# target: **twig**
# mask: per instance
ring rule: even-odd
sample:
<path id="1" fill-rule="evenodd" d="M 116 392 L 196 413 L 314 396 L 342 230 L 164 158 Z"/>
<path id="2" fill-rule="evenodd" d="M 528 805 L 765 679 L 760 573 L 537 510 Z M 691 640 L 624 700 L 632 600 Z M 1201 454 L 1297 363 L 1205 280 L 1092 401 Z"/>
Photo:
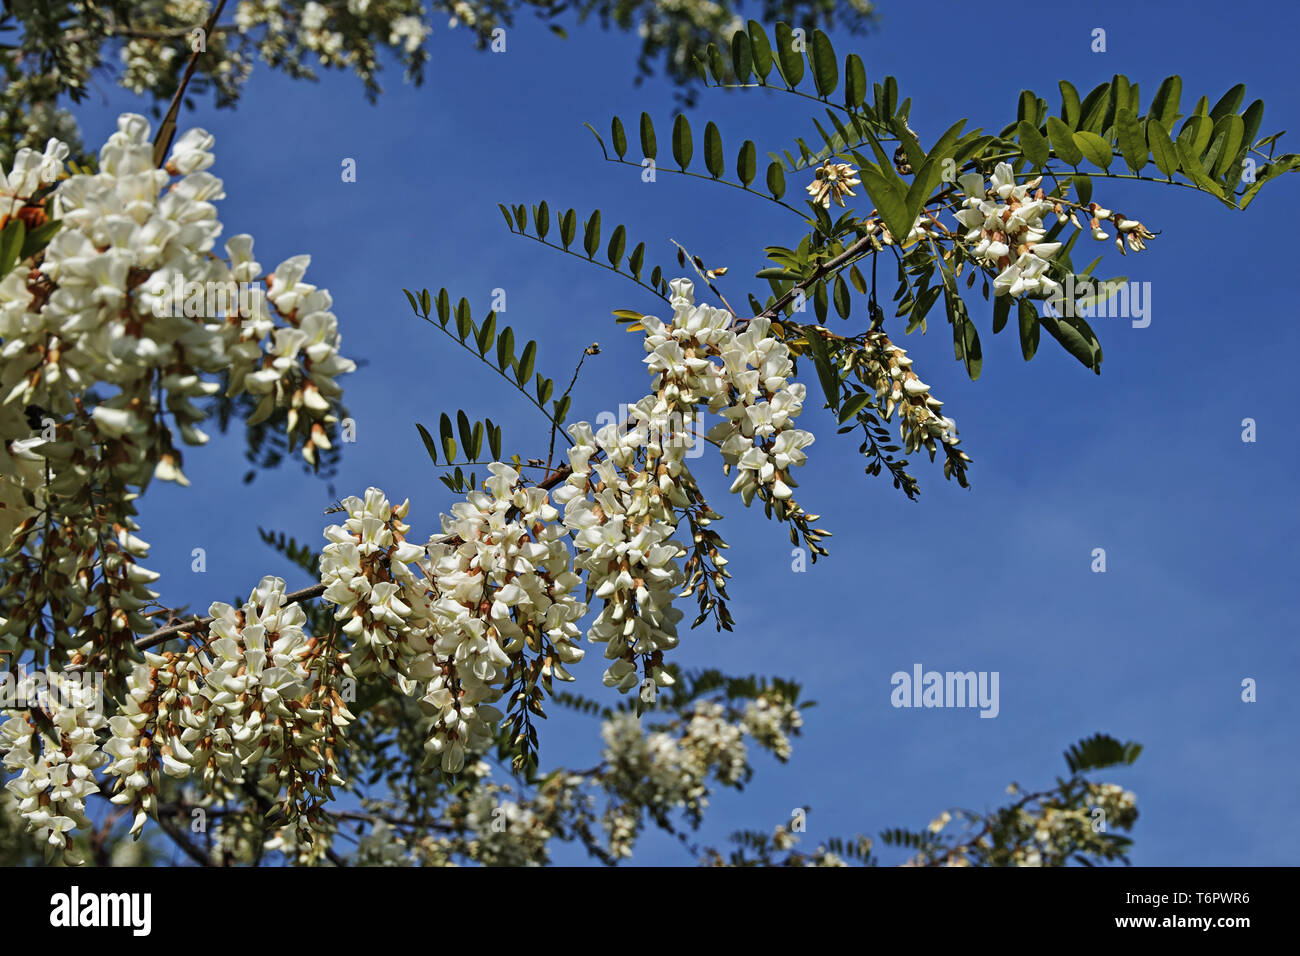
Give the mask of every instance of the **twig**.
<path id="1" fill-rule="evenodd" d="M 205 43 L 192 52 L 184 74 L 154 141 L 153 161 L 155 167 L 161 167 L 174 138 L 176 127 L 176 120 L 185 91 L 196 69 L 200 53 L 204 52 Z M 212 32 L 227 0 L 219 0 L 204 27 L 205 36 Z"/>

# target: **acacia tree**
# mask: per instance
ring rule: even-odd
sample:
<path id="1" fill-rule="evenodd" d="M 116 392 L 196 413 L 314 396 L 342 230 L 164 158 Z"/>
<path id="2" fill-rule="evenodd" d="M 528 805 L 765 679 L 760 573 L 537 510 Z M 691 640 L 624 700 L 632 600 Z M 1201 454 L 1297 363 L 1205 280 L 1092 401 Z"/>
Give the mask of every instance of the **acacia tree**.
<path id="1" fill-rule="evenodd" d="M 1181 186 L 1244 209 L 1264 183 L 1298 165 L 1261 134 L 1262 106 L 1237 87 L 1184 113 L 1180 79 L 1171 76 L 1144 107 L 1138 86 L 1119 75 L 1082 97 L 1063 81 L 1059 110 L 1026 91 L 1015 120 L 993 134 L 958 123 L 923 147 L 894 77 L 870 84 L 858 56 L 838 57 L 825 33 L 751 21 L 698 60 L 705 84 L 766 88 L 817 102 L 816 139 L 771 156 L 760 186 L 757 145 L 745 140 L 730 160 L 717 124 L 705 124 L 697 157 L 691 120 L 676 116 L 664 166 L 652 117 L 596 134 L 606 160 L 728 184 L 797 217 L 796 237 L 774 246 L 745 301 L 724 295 L 727 271 L 678 246 L 676 279 L 620 226 L 539 204 L 501 205 L 509 230 L 620 274 L 662 305 L 616 313 L 622 326 L 644 338 L 648 383 L 622 423 L 569 422 L 574 375 L 562 392 L 538 366 L 543 347 L 445 290 L 406 290 L 412 312 L 486 365 L 546 418 L 529 445 L 506 453 L 498 425 L 454 409 L 417 431 L 452 500 L 436 522 L 372 488 L 337 504 L 320 550 L 268 534 L 267 540 L 317 582 L 292 592 L 281 577 L 263 576 L 240 606 L 213 602 L 206 617 L 180 615 L 153 589 L 135 503 L 154 480 L 185 483 L 183 447 L 204 445 L 203 421 L 222 414 L 267 427 L 315 468 L 347 428 L 341 380 L 350 372 L 329 293 L 305 281 L 308 256 L 293 256 L 263 276 L 249 235 L 226 239 L 221 256 L 213 136 L 194 128 L 173 140 L 174 108 L 154 134 L 145 118 L 127 113 L 95 157 L 71 161 L 66 141 L 17 148 L 0 197 L 0 360 L 3 364 L 0 637 L 9 653 L 3 748 L 10 830 L 21 821 L 48 857 L 124 861 L 119 836 L 149 833 L 200 863 L 545 863 L 555 840 L 575 841 L 603 863 L 626 857 L 647 825 L 675 834 L 703 862 L 743 864 L 876 862 L 870 839 L 840 837 L 800 850 L 801 814 L 769 833 L 739 832 L 725 850 L 692 843 L 712 791 L 747 782 L 754 747 L 786 760 L 808 706 L 797 681 L 684 669 L 683 622 L 730 630 L 753 612 L 729 609 L 721 503 L 706 501 L 691 462 L 715 452 L 742 506 L 786 525 L 791 541 L 824 558 L 828 533 L 795 497 L 814 434 L 798 426 L 817 414 L 859 443 L 867 472 L 917 496 L 907 456 L 923 453 L 964 486 L 970 464 L 952 420 L 885 327 L 921 328 L 942 297 L 957 356 L 974 379 L 983 362 L 973 305 L 1001 332 L 1014 312 L 1025 359 L 1033 358 L 1042 329 L 1094 372 L 1102 351 L 1085 315 L 1114 288 L 1073 263 L 1077 243 L 1114 239 L 1121 253 L 1142 251 L 1155 234 L 1138 219 L 1102 207 L 1092 193 L 1113 178 Z M 927 827 L 883 831 L 917 865 L 1035 865 L 1124 860 L 1136 798 L 1094 772 L 1136 760 L 1141 746 L 1095 734 L 1066 751 L 1067 775 L 992 812 L 944 811 Z M 600 721 L 603 759 L 591 769 L 542 768 L 539 724 L 549 704 L 579 709 Z M 603 689 L 568 692 L 553 685 L 591 677 L 583 636 L 604 653 Z M 855 332 L 825 326 L 832 308 Z"/>

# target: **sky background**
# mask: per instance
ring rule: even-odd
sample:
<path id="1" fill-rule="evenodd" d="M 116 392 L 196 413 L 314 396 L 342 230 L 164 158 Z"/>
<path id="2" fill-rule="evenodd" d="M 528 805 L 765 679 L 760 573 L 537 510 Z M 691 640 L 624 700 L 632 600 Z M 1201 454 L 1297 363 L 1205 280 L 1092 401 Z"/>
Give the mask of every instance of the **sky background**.
<path id="1" fill-rule="evenodd" d="M 797 678 L 815 701 L 787 766 L 759 753 L 751 787 L 716 795 L 699 842 L 720 845 L 738 828 L 769 829 L 810 805 L 806 842 L 899 826 L 920 829 L 945 808 L 994 809 L 1013 779 L 1028 788 L 1051 787 L 1067 744 L 1099 731 L 1146 745 L 1136 766 L 1103 775 L 1138 793 L 1135 864 L 1292 864 L 1298 856 L 1296 500 L 1294 255 L 1282 238 L 1300 211 L 1300 176 L 1269 184 L 1245 215 L 1187 189 L 1097 180 L 1097 200 L 1162 232 L 1145 253 L 1122 260 L 1110 243 L 1100 273 L 1151 282 L 1151 326 L 1094 319 L 1106 356 L 1097 378 L 1045 335 L 1033 363 L 1022 361 L 1014 323 L 994 337 L 989 305 L 970 299 L 985 351 L 984 376 L 973 383 L 953 357 L 947 324 L 936 310 L 928 337 L 886 324 L 959 425 L 973 488 L 951 484 L 921 455 L 911 459 L 923 493 L 917 503 L 863 473 L 856 447 L 811 400 L 800 424 L 817 434 L 798 496 L 833 534 L 830 559 L 794 574 L 787 531 L 728 495 L 715 457 L 696 464 L 729 541 L 735 633 L 687 632 L 673 658 L 682 665 Z M 640 337 L 616 328 L 610 310 L 628 307 L 666 315 L 664 304 L 625 280 L 506 232 L 497 202 L 602 209 L 605 237 L 621 221 L 652 262 L 671 263 L 670 236 L 729 273 L 723 291 L 734 304 L 767 286 L 752 279 L 766 244 L 795 245 L 802 230 L 796 217 L 751 195 L 663 172 L 649 185 L 631 168 L 605 163 L 583 120 L 604 131 L 617 113 L 633 132 L 641 109 L 651 112 L 666 156 L 675 92 L 662 78 L 634 85 L 637 37 L 571 25 L 567 41 L 524 17 L 500 55 L 474 51 L 470 34 L 436 22 L 426 85 L 413 89 L 391 68 L 376 106 L 350 74 L 294 83 L 259 64 L 237 110 L 216 111 L 206 99 L 180 123 L 214 132 L 225 236 L 248 231 L 266 272 L 291 254 L 311 253 L 307 279 L 331 290 L 346 354 L 367 364 L 343 383 L 358 432 L 331 487 L 290 464 L 244 485 L 241 431 L 186 455 L 191 488 L 152 487 L 141 518 L 166 600 L 201 607 L 248 592 L 266 572 L 309 583 L 257 539 L 258 525 L 320 546 L 330 501 L 377 484 L 395 501 L 410 496 L 414 530 L 431 534 L 451 503 L 413 427 L 459 408 L 502 424 L 507 455 L 545 456 L 545 421 L 492 373 L 411 314 L 401 288 L 446 288 L 485 315 L 495 287 L 508 294 L 502 321 L 541 343 L 537 367 L 563 384 L 585 345 L 601 342 L 575 390 L 571 420 L 591 419 L 647 392 Z M 999 4 L 976 13 L 966 3 L 881 1 L 879 27 L 869 36 L 833 35 L 838 53 L 859 52 L 872 82 L 894 73 L 924 145 L 961 117 L 992 132 L 1014 119 L 1019 90 L 1030 87 L 1058 108 L 1057 80 L 1068 79 L 1083 93 L 1121 71 L 1143 87 L 1143 108 L 1165 75 L 1183 75 L 1183 107 L 1241 81 L 1267 105 L 1262 134 L 1300 125 L 1291 6 L 1271 2 L 1228 16 L 1221 4 Z M 719 123 L 730 165 L 744 137 L 765 153 L 814 136 L 815 104 L 767 91 L 704 91 L 690 117 L 698 142 L 707 119 Z M 1000 715 L 982 720 L 975 709 L 893 709 L 890 674 L 923 668 L 1000 672 Z M 588 766 L 599 753 L 598 724 L 591 719 L 555 712 L 543 738 L 543 765 Z M 107 82 L 78 111 L 88 145 L 102 143 L 117 113 L 144 105 Z M 667 837 L 644 839 L 636 863 L 683 864 L 692 858 Z M 592 647 L 575 690 L 601 698 L 602 655 Z M 207 572 L 190 573 L 192 548 L 206 548 Z M 1107 53 L 1091 53 L 1091 31 L 1107 30 Z M 1257 703 L 1241 701 L 1242 679 L 1258 681 Z M 1106 548 L 1107 573 L 1089 570 L 1096 547 Z M 1257 420 L 1258 442 L 1242 442 L 1244 417 Z M 343 159 L 356 159 L 357 182 L 341 182 Z M 582 863 L 582 852 L 559 847 L 556 859 Z"/>

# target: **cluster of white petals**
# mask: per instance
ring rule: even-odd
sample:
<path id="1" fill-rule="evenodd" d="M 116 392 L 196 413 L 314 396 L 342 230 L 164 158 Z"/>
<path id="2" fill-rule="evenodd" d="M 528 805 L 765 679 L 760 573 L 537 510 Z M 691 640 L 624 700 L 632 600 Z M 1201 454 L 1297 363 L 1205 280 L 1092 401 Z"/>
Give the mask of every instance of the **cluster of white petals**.
<path id="1" fill-rule="evenodd" d="M 747 703 L 742 721 L 744 731 L 766 749 L 770 750 L 781 761 L 787 760 L 793 751 L 788 734 L 797 732 L 802 726 L 802 716 L 796 707 L 779 694 L 765 693 Z"/>
<path id="2" fill-rule="evenodd" d="M 867 332 L 862 349 L 855 357 L 854 372 L 858 379 L 872 389 L 876 402 L 883 406 L 886 420 L 899 411 L 900 434 L 907 452 L 911 453 L 921 447 L 927 448 L 933 457 L 937 441 L 952 446 L 960 444 L 955 421 L 939 412 L 944 403 L 931 394 L 930 386 L 921 380 L 911 368 L 913 362 L 904 349 L 893 343 L 883 331 L 876 330 Z M 964 452 L 953 453 L 965 458 Z"/>
<path id="3" fill-rule="evenodd" d="M 1044 216 L 1054 210 L 1054 203 L 1044 198 L 1040 177 L 1016 186 L 1014 170 L 1008 163 L 998 163 L 987 188 L 982 174 L 973 171 L 958 178 L 965 199 L 956 218 L 966 230 L 965 238 L 976 261 L 999 270 L 993 285 L 996 296 L 1034 294 L 1049 296 L 1059 291 L 1060 285 L 1047 274 L 1049 260 L 1059 252 L 1061 243 L 1045 241 Z"/>
<path id="4" fill-rule="evenodd" d="M 146 662 L 134 669 L 125 706 L 109 722 L 111 737 L 103 748 L 114 760 L 105 772 L 120 779 L 113 802 L 137 808 L 136 830 L 144 823 L 141 814 L 157 810 L 151 797 L 158 789 L 158 770 L 176 778 L 198 776 L 206 790 L 225 784 L 256 783 L 265 793 L 285 793 L 285 805 L 298 829 L 306 831 L 322 826 L 321 806 L 344 781 L 338 773 L 338 736 L 353 719 L 334 678 L 319 666 L 325 647 L 305 633 L 306 614 L 297 602 L 287 603 L 284 579 L 264 577 L 241 608 L 214 602 L 207 646 L 181 654 L 146 654 Z"/>
<path id="5" fill-rule="evenodd" d="M 226 260 L 213 253 L 222 230 L 215 203 L 224 197 L 223 183 L 212 173 L 214 137 L 200 129 L 190 130 L 176 140 L 162 168 L 156 168 L 148 121 L 128 112 L 100 151 L 94 171 L 64 172 L 67 145 L 52 140 L 43 153 L 21 149 L 8 173 L 0 169 L 0 225 L 19 218 L 34 242 L 0 279 L 0 545 L 8 547 L 4 595 L 16 595 L 0 628 L 43 661 L 51 649 L 63 650 L 73 664 L 92 660 L 119 680 L 139 661 L 130 638 L 155 628 L 141 612 L 159 596 L 147 587 L 158 575 L 140 566 L 149 546 L 138 537 L 133 502 L 153 478 L 187 484 L 179 444 L 204 445 L 209 437 L 198 427 L 209 411 L 199 405 L 220 389 L 216 376 L 227 374 L 230 395 L 246 392 L 260 399 L 249 423 L 284 412 L 289 440 L 311 462 L 327 447 L 340 390 L 337 379 L 355 366 L 339 353 L 340 339 L 329 293 L 302 281 L 308 257 L 289 258 L 260 287 L 261 267 L 253 258 L 251 236 L 235 236 L 225 243 Z M 52 637 L 41 617 L 55 622 Z"/>
<path id="6" fill-rule="evenodd" d="M 805 448 L 814 442 L 814 435 L 793 426 L 805 399 L 805 385 L 789 382 L 794 370 L 788 347 L 770 333 L 772 323 L 764 318 L 753 318 L 739 334 L 729 327 L 733 316 L 722 310 L 694 303 L 694 284 L 685 278 L 670 282 L 673 318 L 670 324 L 648 316 L 644 318 L 646 362 L 654 375 L 653 387 L 669 401 L 703 406 L 724 419 L 707 433 L 710 440 L 719 444 L 727 471 L 734 467 L 737 473 L 731 487 L 748 505 L 761 487 L 778 505 L 779 517 L 793 507 L 791 469 L 806 462 Z"/>
<path id="7" fill-rule="evenodd" d="M 2 714 L 7 718 L 0 728 L 0 750 L 4 751 L 3 767 L 16 775 L 5 786 L 17 801 L 17 810 L 39 842 L 45 844 L 47 859 L 60 850 L 68 863 L 81 862 L 67 845 L 71 830 L 90 826 L 85 813 L 85 798 L 100 790 L 94 774 L 107 760 L 97 745 L 97 733 L 104 724 L 101 689 L 77 675 L 54 674 L 23 677 L 16 688 L 21 699 L 33 704 L 30 710 L 7 709 Z M 44 718 L 39 723 L 34 718 L 34 710 Z"/>
<path id="8" fill-rule="evenodd" d="M 566 667 L 582 659 L 577 622 L 588 612 L 576 590 L 582 579 L 575 573 L 558 512 L 544 489 L 522 486 L 519 473 L 504 463 L 492 463 L 485 490 L 473 490 L 442 519 L 442 533 L 422 548 L 406 541 L 408 503 L 394 509 L 380 490 L 371 488 L 364 499 L 350 498 L 341 503 L 349 516 L 345 524 L 329 527 L 321 564 L 325 600 L 337 606 L 336 615 L 357 651 L 357 672 L 364 674 L 378 668 L 405 693 L 418 696 L 431 721 L 427 752 L 448 774 L 463 769 L 467 755 L 482 753 L 495 739 L 502 713 L 490 704 L 500 698 L 509 670 L 527 653 L 535 654 L 548 678 L 573 680 Z"/>
<path id="9" fill-rule="evenodd" d="M 743 781 L 748 768 L 743 729 L 726 719 L 724 706 L 714 701 L 698 701 L 680 736 L 661 730 L 645 733 L 638 718 L 630 712 L 619 712 L 603 723 L 604 757 L 608 767 L 602 782 L 623 801 L 610 805 L 604 823 L 613 856 L 630 856 L 642 807 L 651 807 L 662 813 L 678 807 L 697 819 L 708 803 L 710 779 L 727 786 Z"/>
<path id="10" fill-rule="evenodd" d="M 678 520 L 673 507 L 675 484 L 666 464 L 661 466 L 651 449 L 666 444 L 650 445 L 646 421 L 636 418 L 634 426 L 625 433 L 611 423 L 595 434 L 584 421 L 569 428 L 574 444 L 568 453 L 572 473 L 554 496 L 565 507 L 564 525 L 574 533 L 575 567 L 587 572 L 588 591 L 605 603 L 586 633 L 591 641 L 605 644 L 605 657 L 612 661 L 603 677 L 604 683 L 625 692 L 642 683 L 637 671 L 638 655 L 645 661 L 645 677 L 662 687 L 672 682 L 662 665 L 663 652 L 678 646 L 677 625 L 683 615 L 671 602 L 684 577 L 678 561 L 686 549 L 672 537 Z M 604 452 L 604 460 L 592 462 L 597 452 Z"/>

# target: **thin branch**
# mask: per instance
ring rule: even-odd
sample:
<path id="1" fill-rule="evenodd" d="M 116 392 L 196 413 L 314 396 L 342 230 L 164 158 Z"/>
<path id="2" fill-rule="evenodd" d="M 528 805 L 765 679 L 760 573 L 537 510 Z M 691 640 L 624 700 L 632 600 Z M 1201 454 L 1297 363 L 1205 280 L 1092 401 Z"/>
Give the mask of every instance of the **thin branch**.
<path id="1" fill-rule="evenodd" d="M 180 83 L 154 141 L 153 163 L 155 167 L 161 167 L 174 138 L 176 127 L 176 120 L 185 91 L 197 67 L 199 55 L 204 51 L 204 44 L 192 52 Z M 226 0 L 219 0 L 205 25 L 205 35 L 211 33 L 224 8 Z"/>

